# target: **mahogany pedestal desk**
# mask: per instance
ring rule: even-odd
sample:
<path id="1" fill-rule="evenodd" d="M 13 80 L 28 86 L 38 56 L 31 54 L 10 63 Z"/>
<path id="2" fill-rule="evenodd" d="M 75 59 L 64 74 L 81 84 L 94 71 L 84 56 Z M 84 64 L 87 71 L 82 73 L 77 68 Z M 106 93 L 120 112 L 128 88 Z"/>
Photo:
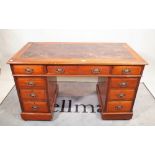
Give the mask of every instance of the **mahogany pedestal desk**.
<path id="1" fill-rule="evenodd" d="M 10 59 L 8 61 L 11 67 L 15 82 L 18 94 L 22 112 L 21 117 L 25 120 L 51 120 L 53 117 L 54 106 L 58 92 L 58 86 L 56 78 L 59 76 L 86 76 L 91 77 L 93 76 L 98 77 L 98 82 L 96 87 L 96 91 L 98 96 L 99 103 L 101 108 L 101 115 L 102 119 L 109 120 L 127 120 L 132 118 L 133 112 L 133 107 L 138 87 L 143 70 L 146 63 L 138 54 L 125 43 L 79 43 L 47 42 L 30 42 L 25 45 L 21 50 Z"/>

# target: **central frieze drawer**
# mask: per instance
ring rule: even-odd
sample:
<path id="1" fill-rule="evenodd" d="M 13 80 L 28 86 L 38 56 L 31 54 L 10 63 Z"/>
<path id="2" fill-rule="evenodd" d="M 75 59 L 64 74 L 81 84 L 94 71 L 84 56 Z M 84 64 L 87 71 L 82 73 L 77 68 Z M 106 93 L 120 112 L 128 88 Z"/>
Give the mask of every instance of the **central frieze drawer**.
<path id="1" fill-rule="evenodd" d="M 60 66 L 47 66 L 47 68 L 48 74 L 55 75 L 109 75 L 110 71 L 110 66 L 71 66 L 67 65 L 63 66 L 58 65 Z"/>

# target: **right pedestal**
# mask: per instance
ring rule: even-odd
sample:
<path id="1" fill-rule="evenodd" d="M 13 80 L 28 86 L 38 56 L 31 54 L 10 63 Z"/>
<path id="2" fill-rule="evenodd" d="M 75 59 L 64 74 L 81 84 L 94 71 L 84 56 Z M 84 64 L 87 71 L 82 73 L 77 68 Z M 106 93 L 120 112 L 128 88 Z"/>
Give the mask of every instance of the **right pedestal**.
<path id="1" fill-rule="evenodd" d="M 120 78 L 114 77 L 107 77 L 109 78 L 100 77 L 98 81 L 97 88 L 96 86 L 98 98 L 101 109 L 101 115 L 102 119 L 107 120 L 128 120 L 132 118 L 133 114 L 133 112 L 132 112 L 135 99 L 139 83 L 140 78 L 135 77 L 129 78 L 131 77 L 118 77 Z"/>

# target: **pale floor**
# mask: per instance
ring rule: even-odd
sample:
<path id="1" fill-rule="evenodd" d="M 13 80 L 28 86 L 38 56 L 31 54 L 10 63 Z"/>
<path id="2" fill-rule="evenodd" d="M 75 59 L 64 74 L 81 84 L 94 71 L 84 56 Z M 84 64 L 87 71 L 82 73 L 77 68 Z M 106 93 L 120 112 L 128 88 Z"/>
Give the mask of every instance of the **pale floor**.
<path id="1" fill-rule="evenodd" d="M 14 81 L 11 73 L 9 65 L 7 65 L 3 62 L 2 61 L 0 68 L 1 66 L 0 81 L 0 105 L 1 103 L 4 99 L 13 86 L 14 85 Z"/>
<path id="2" fill-rule="evenodd" d="M 114 126 L 119 125 L 124 126 L 139 125 L 146 126 L 155 125 L 155 99 L 150 93 L 143 83 L 140 84 L 134 106 L 133 110 L 134 114 L 131 120 L 102 120 L 99 112 L 98 111 L 98 101 L 97 96 L 95 91 L 96 83 L 83 83 L 79 82 L 75 83 L 66 82 L 64 83 L 59 83 L 59 96 L 57 97 L 55 111 L 53 120 L 49 121 L 25 121 L 21 119 L 20 114 L 21 113 L 19 101 L 17 95 L 16 89 L 14 88 L 12 89 L 3 102 L 0 106 L 0 126 L 13 125 L 24 125 L 32 126 L 36 125 L 43 126 L 43 125 L 48 126 L 90 126 L 110 126 L 110 125 Z M 75 85 L 77 90 L 76 94 L 72 91 L 74 87 Z M 82 92 L 82 96 L 81 96 L 77 96 L 77 93 L 80 95 Z M 81 88 L 80 94 L 78 87 Z M 70 93 L 66 94 L 68 90 Z M 67 96 L 64 96 L 64 91 L 65 93 Z M 83 105 L 86 105 L 85 109 Z M 60 95 L 63 94 L 63 96 Z"/>

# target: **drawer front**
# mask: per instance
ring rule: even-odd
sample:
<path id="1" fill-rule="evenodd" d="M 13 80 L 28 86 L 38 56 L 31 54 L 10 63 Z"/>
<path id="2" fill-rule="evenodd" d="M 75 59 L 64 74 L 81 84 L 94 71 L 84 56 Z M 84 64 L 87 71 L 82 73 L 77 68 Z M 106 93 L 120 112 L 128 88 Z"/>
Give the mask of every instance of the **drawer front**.
<path id="1" fill-rule="evenodd" d="M 127 112 L 131 111 L 132 105 L 132 101 L 110 101 L 112 102 L 108 102 L 107 105 L 107 112 Z"/>
<path id="2" fill-rule="evenodd" d="M 49 74 L 54 75 L 109 75 L 110 71 L 110 66 L 48 66 L 47 69 Z"/>
<path id="3" fill-rule="evenodd" d="M 30 75 L 43 74 L 45 71 L 45 69 L 43 65 L 13 65 L 13 73 L 16 74 L 21 74 Z"/>
<path id="4" fill-rule="evenodd" d="M 112 74 L 119 75 L 140 75 L 142 72 L 142 67 L 140 66 L 114 66 L 112 70 Z"/>
<path id="5" fill-rule="evenodd" d="M 20 92 L 21 96 L 23 100 L 35 100 L 33 101 L 42 100 L 46 100 L 47 98 L 46 91 L 44 90 L 38 90 L 34 89 L 34 90 L 25 89 L 21 89 Z"/>
<path id="6" fill-rule="evenodd" d="M 47 102 L 23 102 L 23 106 L 24 112 L 49 112 Z"/>
<path id="7" fill-rule="evenodd" d="M 139 78 L 111 78 L 110 83 L 110 88 L 129 88 L 132 89 L 130 88 L 135 89 L 137 87 L 139 80 Z"/>
<path id="8" fill-rule="evenodd" d="M 46 80 L 44 78 L 36 77 L 18 77 L 17 79 L 17 83 L 20 88 L 46 88 Z"/>
<path id="9" fill-rule="evenodd" d="M 123 90 L 121 89 L 117 90 L 111 89 L 109 92 L 108 96 L 108 100 L 133 100 L 134 99 L 135 91 L 133 90 Z"/>

